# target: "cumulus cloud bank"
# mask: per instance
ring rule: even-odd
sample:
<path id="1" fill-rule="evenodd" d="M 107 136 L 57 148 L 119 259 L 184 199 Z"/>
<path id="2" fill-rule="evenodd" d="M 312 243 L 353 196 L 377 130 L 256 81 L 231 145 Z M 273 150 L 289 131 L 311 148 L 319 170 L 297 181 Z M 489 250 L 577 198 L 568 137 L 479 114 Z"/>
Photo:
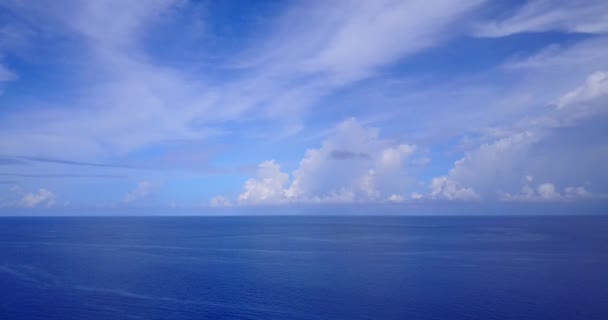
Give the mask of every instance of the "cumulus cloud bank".
<path id="1" fill-rule="evenodd" d="M 488 141 L 469 151 L 452 166 L 447 175 L 431 178 L 428 195 L 414 192 L 410 195 L 411 200 L 428 199 L 463 200 L 551 201 L 581 199 L 596 197 L 582 185 L 597 180 L 596 166 L 578 167 L 575 174 L 567 175 L 562 171 L 572 169 L 578 159 L 593 159 L 592 154 L 602 154 L 606 152 L 601 142 L 577 143 L 585 140 L 586 131 L 578 132 L 572 128 L 588 128 L 590 123 L 607 117 L 606 109 L 608 93 L 606 72 L 598 71 L 589 75 L 581 85 L 563 94 L 540 115 L 514 122 L 511 126 L 492 132 L 501 132 L 499 138 L 491 138 L 495 133 L 484 138 Z M 378 129 L 364 127 L 356 119 L 349 119 L 336 126 L 330 137 L 324 140 L 319 148 L 308 150 L 295 171 L 290 175 L 282 171 L 279 165 L 270 160 L 260 164 L 257 178 L 248 180 L 237 202 L 243 204 L 301 202 L 338 202 L 379 201 L 404 202 L 408 186 L 414 182 L 409 175 L 407 161 L 416 150 L 415 145 L 403 144 L 393 144 L 380 138 Z M 553 182 L 529 186 L 533 175 Z M 577 141 L 576 146 L 565 148 L 563 143 L 555 143 L 561 139 Z M 572 158 L 572 150 L 577 150 L 578 155 Z"/>
<path id="2" fill-rule="evenodd" d="M 242 204 L 279 203 L 292 202 L 345 202 L 368 201 L 386 201 L 401 202 L 405 198 L 401 195 L 413 181 L 408 170 L 408 161 L 417 148 L 413 145 L 396 143 L 381 138 L 377 129 L 363 126 L 356 119 L 352 118 L 342 122 L 335 127 L 328 138 L 324 140 L 319 148 L 309 149 L 291 175 L 282 171 L 280 166 L 273 160 L 265 161 L 258 166 L 257 177 L 247 180 L 237 200 Z"/>
<path id="3" fill-rule="evenodd" d="M 595 72 L 587 77 L 582 85 L 566 93 L 559 98 L 557 104 L 552 106 L 543 114 L 515 124 L 506 130 L 506 136 L 484 143 L 475 149 L 465 153 L 464 157 L 454 163 L 447 176 L 434 178 L 430 184 L 432 197 L 451 199 L 474 199 L 483 196 L 488 198 L 529 199 L 539 198 L 547 200 L 565 197 L 557 191 L 554 183 L 562 185 L 568 198 L 589 196 L 589 192 L 582 187 L 575 187 L 571 185 L 582 185 L 591 180 L 601 184 L 596 164 L 584 165 L 585 161 L 595 162 L 598 158 L 605 159 L 608 155 L 603 143 L 594 139 L 587 139 L 586 135 L 596 136 L 606 132 L 605 126 L 595 124 L 599 121 L 608 120 L 608 94 L 606 76 L 605 72 Z M 523 180 L 529 180 L 531 176 L 555 182 L 540 184 L 535 190 L 526 184 L 519 194 L 514 191 L 520 187 Z"/>
<path id="4" fill-rule="evenodd" d="M 289 181 L 289 174 L 282 172 L 280 166 L 273 160 L 267 160 L 258 165 L 256 178 L 253 178 L 246 181 L 243 188 L 243 192 L 238 197 L 238 203 L 274 203 L 282 201 L 286 199 L 286 191 L 285 189 Z"/>
<path id="5" fill-rule="evenodd" d="M 563 192 L 559 192 L 554 184 L 550 183 L 543 183 L 534 188 L 527 184 L 525 184 L 521 189 L 519 193 L 514 194 L 506 193 L 502 195 L 501 199 L 509 201 L 541 201 L 578 200 L 587 198 L 601 198 L 605 196 L 601 195 L 595 195 L 586 190 L 584 186 L 572 187 L 568 187 L 564 188 Z"/>

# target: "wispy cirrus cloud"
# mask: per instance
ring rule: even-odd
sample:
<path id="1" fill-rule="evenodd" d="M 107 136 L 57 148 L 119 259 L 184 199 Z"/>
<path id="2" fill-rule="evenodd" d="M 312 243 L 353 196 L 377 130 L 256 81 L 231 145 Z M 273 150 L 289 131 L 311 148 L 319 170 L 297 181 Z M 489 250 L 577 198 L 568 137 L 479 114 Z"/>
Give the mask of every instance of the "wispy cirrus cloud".
<path id="1" fill-rule="evenodd" d="M 176 1 L 151 1 L 144 4 L 130 1 L 95 3 L 58 1 L 43 10 L 34 3 L 10 2 L 6 6 L 20 16 L 37 18 L 47 27 L 68 37 L 74 37 L 90 54 L 77 56 L 92 74 L 75 74 L 88 80 L 77 104 L 63 109 L 17 113 L 5 118 L 6 125 L 0 133 L 6 138 L 0 147 L 8 152 L 29 155 L 36 149 L 38 154 L 55 157 L 61 154 L 103 156 L 127 153 L 141 147 L 167 140 L 200 140 L 224 132 L 212 128 L 218 120 L 248 118 L 255 114 L 271 117 L 287 118 L 289 123 L 301 122 L 300 115 L 321 97 L 349 83 L 372 76 L 386 66 L 405 56 L 418 52 L 449 37 L 459 19 L 483 1 L 456 3 L 449 1 L 429 1 L 312 2 L 294 5 L 279 21 L 275 33 L 260 41 L 267 44 L 257 48 L 253 58 L 246 58 L 251 62 L 232 79 L 221 84 L 212 84 L 186 70 L 156 61 L 147 52 L 145 38 L 149 30 L 172 11 L 187 10 L 189 5 Z M 39 127 L 23 132 L 23 123 L 40 123 Z M 113 20 L 112 27 L 107 25 L 107 20 Z"/>
<path id="2" fill-rule="evenodd" d="M 0 173 L 0 176 L 8 177 L 31 178 L 89 178 L 112 179 L 120 179 L 127 178 L 127 175 L 100 174 L 85 174 L 63 173 Z"/>
<path id="3" fill-rule="evenodd" d="M 586 33 L 597 34 L 604 34 L 608 32 L 608 6 L 605 1 L 599 0 L 568 0 L 564 1 L 554 0 L 529 0 L 511 16 L 503 20 L 491 22 L 479 25 L 476 31 L 476 35 L 484 37 L 502 37 L 524 32 L 534 32 L 557 31 Z"/>
<path id="4" fill-rule="evenodd" d="M 136 168 L 133 166 L 125 165 L 121 164 L 103 163 L 88 162 L 78 161 L 63 159 L 58 159 L 42 157 L 24 156 L 20 156 L 4 155 L 0 157 L 0 164 L 26 164 L 30 162 L 47 163 L 64 165 L 83 166 L 91 167 L 114 168 L 125 168 L 123 169 Z"/>

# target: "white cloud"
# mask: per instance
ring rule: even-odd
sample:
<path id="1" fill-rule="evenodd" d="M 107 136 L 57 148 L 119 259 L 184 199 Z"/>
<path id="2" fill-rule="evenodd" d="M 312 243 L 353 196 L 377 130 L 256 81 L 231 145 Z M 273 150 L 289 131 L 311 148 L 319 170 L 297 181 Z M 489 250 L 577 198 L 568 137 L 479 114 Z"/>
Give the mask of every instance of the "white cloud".
<path id="1" fill-rule="evenodd" d="M 158 185 L 152 182 L 143 180 L 139 182 L 135 188 L 126 195 L 124 200 L 129 203 L 139 201 L 149 197 L 158 186 Z"/>
<path id="2" fill-rule="evenodd" d="M 569 185 L 595 181 L 602 186 L 602 179 L 598 175 L 602 166 L 600 159 L 607 159 L 607 151 L 597 139 L 605 133 L 604 129 L 594 123 L 607 117 L 608 96 L 605 91 L 605 72 L 596 72 L 588 76 L 584 85 L 569 91 L 559 99 L 560 103 L 549 108 L 542 114 L 536 117 L 528 117 L 503 131 L 508 133 L 497 139 L 491 140 L 465 153 L 463 158 L 455 162 L 447 176 L 436 178 L 431 183 L 432 195 L 443 195 L 448 199 L 462 189 L 470 189 L 479 192 L 484 198 L 494 198 L 506 192 L 506 198 L 515 199 L 540 198 L 546 200 L 563 198 L 552 183 L 540 184 L 535 191 L 527 185 L 514 197 L 511 192 L 520 186 L 523 176 L 529 184 L 534 179 L 556 181 L 561 185 Z M 578 189 L 569 189 L 568 194 L 573 195 Z"/>
<path id="3" fill-rule="evenodd" d="M 464 157 L 455 162 L 448 175 L 433 179 L 431 183 L 431 195 L 436 197 L 441 196 L 448 199 L 468 198 L 472 199 L 481 197 L 476 190 L 486 195 L 492 196 L 498 189 L 507 187 L 515 183 L 519 183 L 520 174 L 515 174 L 512 167 L 527 160 L 530 148 L 539 141 L 540 137 L 538 133 L 530 131 L 524 131 L 484 144 L 473 150 L 465 153 Z M 514 170 L 525 170 L 516 166 Z"/>
<path id="4" fill-rule="evenodd" d="M 274 160 L 268 160 L 270 161 L 265 161 L 258 165 L 257 176 L 256 178 L 247 180 L 244 185 L 244 190 L 238 197 L 238 202 L 242 204 L 250 204 L 273 203 L 280 202 L 285 200 L 285 189 L 289 181 L 289 175 L 281 171 L 280 165 L 276 164 Z"/>
<path id="5" fill-rule="evenodd" d="M 520 193 L 522 197 L 530 198 L 534 196 L 535 194 L 535 190 L 527 184 L 523 186 Z"/>
<path id="6" fill-rule="evenodd" d="M 388 201 L 396 203 L 400 203 L 405 201 L 404 197 L 402 195 L 392 194 L 388 199 Z"/>
<path id="7" fill-rule="evenodd" d="M 257 179 L 250 179 L 245 182 L 243 193 L 238 197 L 239 203 L 300 202 L 333 202 L 378 201 L 391 197 L 396 200 L 396 195 L 406 189 L 411 180 L 410 174 L 407 170 L 407 161 L 416 149 L 414 145 L 396 144 L 380 139 L 377 129 L 364 127 L 356 119 L 349 119 L 337 125 L 330 137 L 323 141 L 320 148 L 307 150 L 297 169 L 293 173 L 291 180 L 288 174 L 281 171 L 280 166 L 273 161 L 266 161 L 259 165 Z"/>
<path id="8" fill-rule="evenodd" d="M 405 55 L 415 53 L 440 41 L 453 28 L 458 26 L 454 24 L 465 13 L 478 6 L 483 0 L 460 2 L 447 0 L 429 1 L 416 0 L 412 1 L 377 0 L 367 1 L 324 2 L 325 15 L 338 21 L 339 25 L 327 34 L 327 30 L 322 23 L 315 32 L 326 34 L 320 38 L 325 40 L 310 60 L 306 61 L 305 66 L 314 70 L 328 71 L 339 81 L 349 81 L 367 76 L 377 68 L 391 62 Z"/>
<path id="9" fill-rule="evenodd" d="M 569 198 L 575 198 L 590 197 L 594 196 L 591 192 L 587 191 L 583 186 L 579 186 L 577 187 L 566 187 L 564 191 L 565 196 Z"/>
<path id="10" fill-rule="evenodd" d="M 223 196 L 219 195 L 214 197 L 210 200 L 209 205 L 212 207 L 228 207 L 232 206 L 232 202 L 227 198 Z"/>
<path id="11" fill-rule="evenodd" d="M 36 191 L 32 192 L 25 191 L 20 185 L 13 185 L 2 195 L 6 197 L 0 197 L 0 208 L 14 208 L 21 207 L 25 208 L 46 207 L 55 206 L 57 197 L 54 192 L 51 191 L 47 188 L 40 188 Z"/>
<path id="12" fill-rule="evenodd" d="M 444 176 L 445 177 L 441 177 L 433 178 L 430 185 L 431 188 L 430 197 L 436 199 L 459 200 L 476 200 L 480 198 L 479 194 L 472 188 L 466 188 L 461 186 L 456 182 Z"/>
<path id="13" fill-rule="evenodd" d="M 423 199 L 424 197 L 423 195 L 417 192 L 412 192 L 410 196 L 412 198 L 410 199 L 416 200 Z"/>
<path id="14" fill-rule="evenodd" d="M 558 110 L 571 105 L 579 105 L 583 103 L 587 103 L 602 96 L 608 96 L 608 73 L 599 71 L 592 74 L 588 77 L 583 85 L 563 95 L 559 100 L 557 104 Z"/>
<path id="15" fill-rule="evenodd" d="M 467 146 L 460 145 L 459 150 L 468 149 L 483 142 L 489 142 L 517 132 L 523 132 L 530 126 L 520 127 L 514 122 L 535 119 L 540 114 L 545 113 L 558 103 L 561 96 L 579 86 L 584 79 L 594 73 L 608 71 L 608 36 L 593 36 L 577 41 L 548 46 L 535 54 L 515 53 L 496 68 L 484 68 L 473 75 L 448 75 L 440 77 L 430 76 L 429 82 L 416 78 L 399 80 L 392 79 L 366 87 L 352 99 L 361 107 L 372 105 L 382 106 L 382 115 L 391 120 L 382 120 L 392 124 L 398 123 L 399 134 L 409 137 L 414 141 L 439 141 L 464 136 L 468 136 Z M 490 136 L 489 129 L 501 129 Z M 371 117 L 379 117 L 374 108 Z M 427 143 L 418 143 L 423 148 Z"/>
<path id="16" fill-rule="evenodd" d="M 92 45 L 104 50 L 125 50 L 139 42 L 144 28 L 161 14 L 173 6 L 179 4 L 180 0 L 152 0 L 141 3 L 140 1 L 106 0 L 107 1 L 81 2 L 71 3 L 71 5 L 58 7 L 53 13 L 59 19 L 77 32 L 85 36 Z M 112 17 L 112 23 L 108 24 L 108 17 Z"/>
<path id="17" fill-rule="evenodd" d="M 608 33 L 608 4 L 602 0 L 529 0 L 512 16 L 499 22 L 492 22 L 480 25 L 476 31 L 476 35 L 484 37 L 501 37 L 524 32 L 539 32 L 555 30 L 566 32 L 576 32 L 596 34 Z"/>
<path id="18" fill-rule="evenodd" d="M 557 187 L 552 183 L 543 183 L 538 185 L 534 188 L 528 184 L 526 184 L 521 188 L 520 192 L 515 194 L 505 193 L 501 195 L 500 199 L 507 201 L 558 201 L 577 200 L 593 198 L 602 198 L 603 196 L 599 195 L 595 195 L 588 191 L 583 186 L 573 187 L 568 187 L 564 188 L 563 192 L 559 192 Z"/>
<path id="19" fill-rule="evenodd" d="M 208 90 L 186 72 L 170 66 L 165 66 L 150 59 L 145 43 L 147 32 L 181 2 L 176 0 L 128 1 L 115 1 L 87 2 L 64 0 L 40 6 L 33 2 L 7 2 L 6 9 L 24 21 L 31 21 L 45 32 L 34 34 L 40 37 L 56 37 L 62 39 L 70 39 L 70 46 L 61 44 L 62 52 L 77 68 L 68 72 L 69 76 L 82 80 L 74 98 L 59 102 L 36 97 L 38 101 L 36 106 L 20 106 L 19 112 L 12 112 L 2 119 L 2 128 L 0 132 L 2 149 L 10 153 L 84 158 L 123 155 L 138 148 L 170 139 L 202 139 L 215 133 L 205 128 L 192 128 L 191 122 L 206 111 L 204 107 L 208 101 Z M 38 38 L 33 35 L 29 40 L 33 49 Z M 80 48 L 75 52 L 67 50 L 74 47 Z"/>
<path id="20" fill-rule="evenodd" d="M 55 204 L 56 197 L 54 193 L 46 189 L 42 188 L 37 191 L 39 192 L 29 193 L 25 193 L 20 200 L 20 204 L 25 207 L 30 208 L 41 206 L 49 207 Z"/>
<path id="21" fill-rule="evenodd" d="M 332 135 L 321 143 L 321 147 L 317 149 L 309 149 L 293 174 L 294 179 L 287 192 L 290 197 L 298 199 L 308 199 L 314 201 L 324 201 L 328 199 L 343 198 L 347 195 L 355 199 L 376 200 L 402 191 L 407 186 L 409 177 L 406 168 L 406 160 L 415 151 L 415 146 L 406 144 L 392 145 L 387 141 L 380 139 L 377 129 L 363 127 L 356 119 L 348 119 L 338 125 Z"/>
<path id="22" fill-rule="evenodd" d="M 482 1 L 459 2 L 446 0 L 426 1 L 323 1 L 294 4 L 276 24 L 275 32 L 257 37 L 255 47 L 230 55 L 219 64 L 231 65 L 230 60 L 247 67 L 220 82 L 205 78 L 199 67 L 184 66 L 183 61 L 169 57 L 161 62 L 150 54 L 148 40 L 153 39 L 152 28 L 179 13 L 192 11 L 193 3 L 175 0 L 82 2 L 65 0 L 52 2 L 42 7 L 32 2 L 10 1 L 4 6 L 14 15 L 38 26 L 44 33 L 70 42 L 61 48 L 79 48 L 76 52 L 61 52 L 79 67 L 69 75 L 81 80 L 82 92 L 74 92 L 78 98 L 60 102 L 41 100 L 36 107 L 22 106 L 2 119 L 0 126 L 0 148 L 11 153 L 84 158 L 122 156 L 138 149 L 169 140 L 202 140 L 226 132 L 214 129 L 221 121 L 255 120 L 281 117 L 285 125 L 256 129 L 274 137 L 278 130 L 290 131 L 301 126 L 302 114 L 321 97 L 345 85 L 377 74 L 386 66 L 402 58 L 439 43 L 458 33 L 458 23 L 466 13 L 478 6 Z M 195 61 L 205 61 L 205 42 L 190 43 Z M 36 33 L 29 40 L 35 48 Z M 210 73 L 221 67 L 216 63 Z M 205 16 L 195 19 L 204 22 Z M 189 27 L 200 28 L 200 23 Z M 40 124 L 31 128 L 30 123 Z"/>
<path id="23" fill-rule="evenodd" d="M 540 197 L 544 199 L 549 199 L 547 200 L 558 198 L 560 194 L 556 192 L 555 187 L 553 184 L 549 183 L 545 183 L 543 184 L 542 184 L 537 187 L 537 191 Z"/>
<path id="24" fill-rule="evenodd" d="M 415 1 L 384 0 L 370 1 L 348 1 L 312 1 L 296 3 L 280 18 L 273 29 L 277 31 L 261 38 L 258 45 L 238 55 L 234 62 L 235 67 L 251 72 L 254 76 L 241 79 L 223 88 L 223 92 L 234 92 L 234 94 L 221 95 L 219 104 L 225 116 L 231 116 L 255 107 L 260 117 L 280 118 L 290 127 L 298 127 L 303 114 L 315 105 L 318 100 L 334 91 L 357 81 L 370 78 L 382 73 L 383 68 L 432 46 L 437 45 L 460 33 L 460 23 L 466 14 L 481 4 L 483 0 L 468 1 L 464 3 L 449 0 Z"/>

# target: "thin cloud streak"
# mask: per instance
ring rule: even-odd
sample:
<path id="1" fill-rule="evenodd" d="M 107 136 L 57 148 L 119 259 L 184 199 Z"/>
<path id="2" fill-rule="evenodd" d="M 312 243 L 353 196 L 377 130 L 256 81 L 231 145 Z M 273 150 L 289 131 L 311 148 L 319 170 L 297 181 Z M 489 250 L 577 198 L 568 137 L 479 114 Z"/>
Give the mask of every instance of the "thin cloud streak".
<path id="1" fill-rule="evenodd" d="M 58 164 L 80 166 L 100 167 L 109 168 L 135 169 L 139 167 L 134 166 L 117 164 L 105 163 L 84 162 L 80 161 L 60 159 L 49 158 L 41 157 L 17 156 L 9 155 L 5 155 L 0 157 L 0 164 L 6 160 L 6 163 L 10 163 L 11 159 L 15 161 L 15 164 L 23 164 L 27 162 L 53 163 Z"/>
<path id="2" fill-rule="evenodd" d="M 0 173 L 0 176 L 9 177 L 34 178 L 88 178 L 111 179 L 124 179 L 129 177 L 126 175 L 115 175 L 93 174 L 73 174 L 67 173 L 63 174 L 61 173 L 57 174 L 37 173 Z"/>

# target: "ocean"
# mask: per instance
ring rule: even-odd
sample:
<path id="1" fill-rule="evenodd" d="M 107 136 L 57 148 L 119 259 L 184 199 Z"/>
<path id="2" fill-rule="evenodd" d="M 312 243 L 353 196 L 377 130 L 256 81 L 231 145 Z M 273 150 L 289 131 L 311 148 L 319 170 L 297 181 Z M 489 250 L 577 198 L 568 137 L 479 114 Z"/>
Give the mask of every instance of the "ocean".
<path id="1" fill-rule="evenodd" d="M 260 217 L 0 217 L 0 319 L 323 319 L 478 319 L 482 320 L 501 319 L 608 319 L 608 217 L 597 216 L 509 217 L 441 217 L 268 216 Z"/>

